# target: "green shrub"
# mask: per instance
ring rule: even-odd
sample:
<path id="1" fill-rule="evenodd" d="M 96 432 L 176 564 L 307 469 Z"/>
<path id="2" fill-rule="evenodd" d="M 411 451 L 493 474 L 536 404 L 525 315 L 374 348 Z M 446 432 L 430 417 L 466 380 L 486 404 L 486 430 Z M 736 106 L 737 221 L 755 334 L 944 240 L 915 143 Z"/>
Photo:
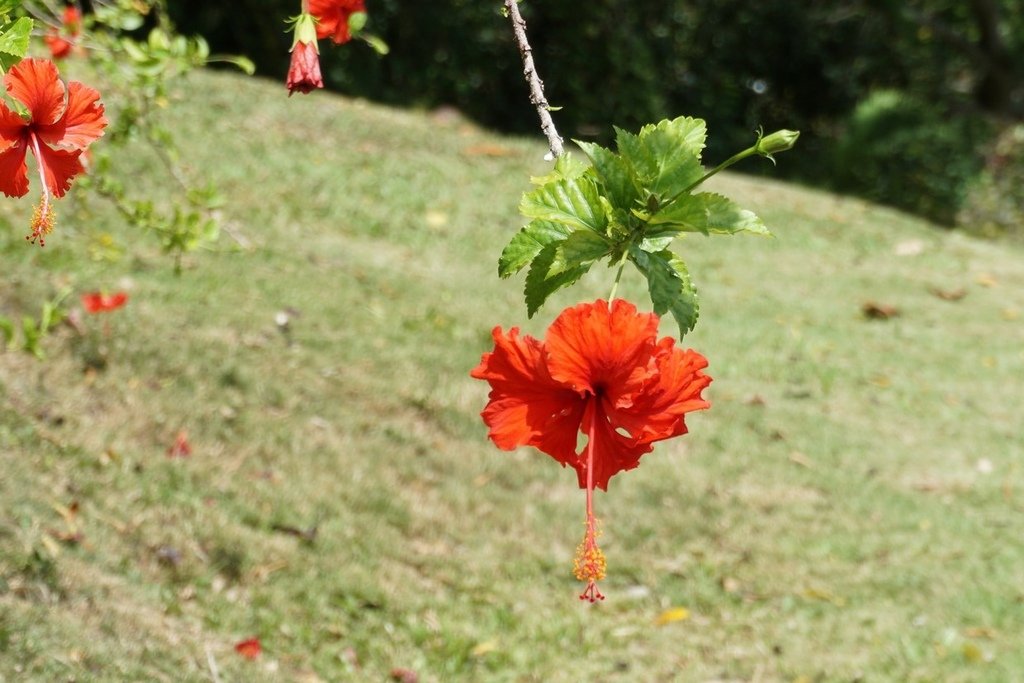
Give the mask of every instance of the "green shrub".
<path id="1" fill-rule="evenodd" d="M 993 142 L 986 157 L 984 169 L 969 186 L 966 202 L 958 217 L 958 224 L 970 232 L 987 237 L 1004 237 L 1024 241 L 1024 123 L 1007 127 Z"/>
<path id="2" fill-rule="evenodd" d="M 876 92 L 858 104 L 847 121 L 843 132 L 834 149 L 833 162 L 833 181 L 838 190 L 849 192 L 919 214 L 946 225 L 954 225 L 959 210 L 964 205 L 970 185 L 982 169 L 983 157 L 981 150 L 990 135 L 990 126 L 981 118 L 953 115 L 939 107 L 899 91 L 885 90 Z"/>

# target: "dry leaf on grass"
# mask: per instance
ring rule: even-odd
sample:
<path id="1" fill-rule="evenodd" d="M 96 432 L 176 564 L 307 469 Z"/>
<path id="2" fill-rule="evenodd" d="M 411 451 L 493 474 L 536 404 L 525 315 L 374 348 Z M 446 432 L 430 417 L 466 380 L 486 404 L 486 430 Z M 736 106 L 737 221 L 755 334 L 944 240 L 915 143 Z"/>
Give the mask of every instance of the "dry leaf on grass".
<path id="1" fill-rule="evenodd" d="M 900 315 L 900 310 L 896 307 L 891 305 L 878 303 L 873 301 L 867 301 L 861 305 L 862 312 L 866 318 L 874 320 L 886 320 Z"/>

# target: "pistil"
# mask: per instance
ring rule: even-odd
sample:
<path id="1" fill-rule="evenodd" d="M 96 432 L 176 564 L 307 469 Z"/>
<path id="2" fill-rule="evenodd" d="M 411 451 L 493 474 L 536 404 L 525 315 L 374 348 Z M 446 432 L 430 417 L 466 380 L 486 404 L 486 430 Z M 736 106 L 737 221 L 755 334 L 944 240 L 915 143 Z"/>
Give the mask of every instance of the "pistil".
<path id="1" fill-rule="evenodd" d="M 34 211 L 31 224 L 32 234 L 25 237 L 33 244 L 38 240 L 41 247 L 45 246 L 44 236 L 51 232 L 54 226 L 56 216 L 50 205 L 51 196 L 45 177 L 45 167 L 38 139 L 34 132 L 29 135 L 36 159 L 41 186 L 41 196 L 39 204 Z"/>
<path id="2" fill-rule="evenodd" d="M 596 582 L 606 576 L 606 557 L 597 544 L 597 539 L 600 535 L 599 521 L 593 513 L 593 495 L 594 491 L 593 474 L 596 422 L 599 416 L 596 404 L 591 404 L 591 418 L 588 433 L 587 461 L 586 514 L 586 526 L 585 537 L 578 547 L 574 561 L 574 572 L 577 580 L 589 582 L 579 597 L 582 600 L 588 600 L 592 603 L 605 598 L 598 588 Z M 598 399 L 593 397 L 589 400 L 596 402 Z"/>

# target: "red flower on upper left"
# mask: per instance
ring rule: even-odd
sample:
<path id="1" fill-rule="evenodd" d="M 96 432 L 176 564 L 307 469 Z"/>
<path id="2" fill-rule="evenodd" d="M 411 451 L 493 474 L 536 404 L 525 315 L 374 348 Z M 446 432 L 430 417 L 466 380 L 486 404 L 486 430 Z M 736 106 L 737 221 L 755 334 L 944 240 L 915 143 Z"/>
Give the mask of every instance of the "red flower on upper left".
<path id="1" fill-rule="evenodd" d="M 60 80 L 57 68 L 50 60 L 27 58 L 11 68 L 3 78 L 9 96 L 24 106 L 27 114 L 23 117 L 0 101 L 0 191 L 10 197 L 23 197 L 29 190 L 26 155 L 30 148 L 36 160 L 41 186 L 41 198 L 32 220 L 32 234 L 27 238 L 43 245 L 44 236 L 52 230 L 55 216 L 51 204 L 52 197 L 60 198 L 69 190 L 73 178 L 84 171 L 80 157 L 90 144 L 103 135 L 107 122 L 98 92 L 75 80 L 66 85 Z"/>

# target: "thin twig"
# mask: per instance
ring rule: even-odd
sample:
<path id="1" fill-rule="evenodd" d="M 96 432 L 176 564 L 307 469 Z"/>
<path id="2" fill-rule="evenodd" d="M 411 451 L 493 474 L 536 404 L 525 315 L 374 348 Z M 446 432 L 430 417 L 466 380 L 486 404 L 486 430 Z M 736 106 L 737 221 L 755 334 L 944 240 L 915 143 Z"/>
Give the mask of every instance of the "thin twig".
<path id="1" fill-rule="evenodd" d="M 205 652 L 213 683 L 221 683 L 219 672 L 216 661 L 209 645 L 206 645 Z"/>
<path id="2" fill-rule="evenodd" d="M 536 107 L 541 123 L 541 127 L 548 140 L 551 154 L 553 158 L 561 156 L 564 152 L 563 141 L 558 133 L 550 113 L 550 106 L 545 98 L 542 81 L 539 77 L 532 56 L 532 51 L 527 38 L 525 21 L 519 11 L 518 6 L 518 0 L 504 0 L 504 5 L 512 24 L 515 38 L 524 65 L 524 76 L 530 88 L 530 101 Z"/>

